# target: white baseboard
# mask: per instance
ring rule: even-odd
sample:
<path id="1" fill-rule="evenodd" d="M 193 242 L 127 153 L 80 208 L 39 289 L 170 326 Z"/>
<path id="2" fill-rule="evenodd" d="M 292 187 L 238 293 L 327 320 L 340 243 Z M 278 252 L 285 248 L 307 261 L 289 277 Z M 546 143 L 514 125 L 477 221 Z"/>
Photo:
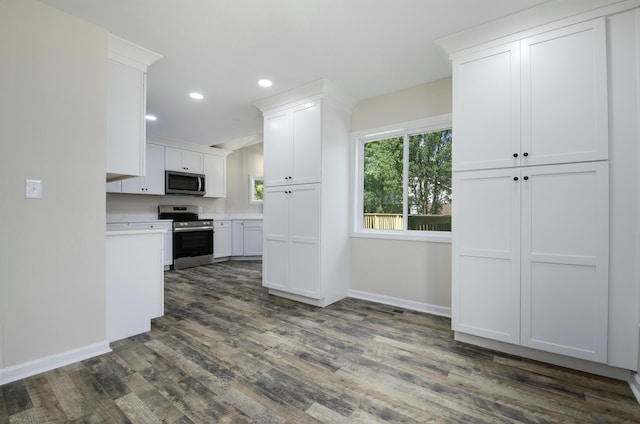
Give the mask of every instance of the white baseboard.
<path id="1" fill-rule="evenodd" d="M 628 383 L 638 403 L 640 403 L 640 377 L 637 373 L 633 373 L 631 377 L 629 378 Z"/>
<path id="2" fill-rule="evenodd" d="M 359 299 L 371 301 L 387 305 L 399 307 L 407 309 L 451 318 L 451 308 L 403 299 L 367 292 L 356 290 L 349 290 L 348 296 Z"/>
<path id="3" fill-rule="evenodd" d="M 97 343 L 46 357 L 9 367 L 0 369 L 0 385 L 5 384 L 41 373 L 100 355 L 111 352 L 110 345 L 106 342 Z"/>

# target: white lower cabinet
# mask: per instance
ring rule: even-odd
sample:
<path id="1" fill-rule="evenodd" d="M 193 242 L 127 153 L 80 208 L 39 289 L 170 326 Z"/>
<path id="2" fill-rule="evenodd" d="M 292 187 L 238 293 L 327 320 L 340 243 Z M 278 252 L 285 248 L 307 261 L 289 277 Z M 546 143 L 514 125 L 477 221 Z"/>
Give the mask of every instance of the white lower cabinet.
<path id="1" fill-rule="evenodd" d="M 214 220 L 214 259 L 230 257 L 232 252 L 232 220 Z"/>
<path id="2" fill-rule="evenodd" d="M 244 255 L 244 220 L 232 220 L 232 255 L 236 257 Z"/>
<path id="3" fill-rule="evenodd" d="M 243 220 L 243 230 L 242 234 L 243 240 L 243 256 L 261 256 L 263 252 L 263 220 Z"/>
<path id="4" fill-rule="evenodd" d="M 236 258 L 247 257 L 251 259 L 256 256 L 262 256 L 263 248 L 263 221 L 260 219 L 251 219 L 245 220 L 240 219 L 232 221 L 232 256 Z"/>
<path id="5" fill-rule="evenodd" d="M 166 231 L 163 235 L 163 263 L 165 270 L 168 270 L 173 263 L 173 226 L 171 221 L 150 221 L 146 222 L 129 222 L 129 229 L 162 229 Z"/>
<path id="6" fill-rule="evenodd" d="M 156 221 L 134 221 L 128 222 L 106 223 L 107 231 L 130 230 L 149 230 L 158 229 L 165 230 L 163 237 L 163 265 L 165 270 L 169 270 L 173 263 L 173 228 L 172 221 L 168 220 L 158 220 Z"/>
<path id="7" fill-rule="evenodd" d="M 597 362 L 607 362 L 608 274 L 608 165 L 606 161 L 453 173 L 453 190 L 456 194 L 456 206 L 453 218 L 452 326 L 455 331 Z"/>
<path id="8" fill-rule="evenodd" d="M 145 332 L 150 330 L 150 323 L 151 319 L 162 316 L 164 312 L 164 287 L 162 257 L 163 234 L 159 231 L 129 231 L 107 231 L 106 244 L 106 281 L 107 341 L 111 342 Z"/>
<path id="9" fill-rule="evenodd" d="M 320 273 L 320 253 L 319 249 L 320 239 L 320 184 L 315 184 L 277 187 L 266 187 L 264 191 L 264 227 L 263 286 L 314 299 L 319 299 L 324 296 L 319 283 Z"/>

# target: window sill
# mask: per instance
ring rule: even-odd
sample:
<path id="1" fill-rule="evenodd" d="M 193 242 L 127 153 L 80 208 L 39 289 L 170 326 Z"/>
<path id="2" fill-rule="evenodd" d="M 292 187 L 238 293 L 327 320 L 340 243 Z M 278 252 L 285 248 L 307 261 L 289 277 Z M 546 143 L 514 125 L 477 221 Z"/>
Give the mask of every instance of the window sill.
<path id="1" fill-rule="evenodd" d="M 350 237 L 353 238 L 362 238 L 383 239 L 394 240 L 415 241 L 419 241 L 437 243 L 444 243 L 451 244 L 451 232 L 425 232 L 417 231 L 413 232 L 399 231 L 384 231 L 378 230 L 376 231 L 363 231 L 351 232 Z"/>

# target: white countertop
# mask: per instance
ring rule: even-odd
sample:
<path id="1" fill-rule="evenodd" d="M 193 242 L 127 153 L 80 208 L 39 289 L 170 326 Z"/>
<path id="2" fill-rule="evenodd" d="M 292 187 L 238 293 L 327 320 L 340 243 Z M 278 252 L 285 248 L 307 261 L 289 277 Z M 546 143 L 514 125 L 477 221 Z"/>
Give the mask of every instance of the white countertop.
<path id="1" fill-rule="evenodd" d="M 160 220 L 157 218 L 157 214 L 106 214 L 106 224 L 126 223 L 131 222 L 169 222 L 172 220 Z M 203 214 L 199 214 L 199 219 L 222 220 L 262 220 L 263 218 L 262 214 Z"/>
<path id="2" fill-rule="evenodd" d="M 105 235 L 109 236 L 134 235 L 153 234 L 161 233 L 163 234 L 167 233 L 167 229 L 132 229 L 128 230 L 107 230 Z"/>

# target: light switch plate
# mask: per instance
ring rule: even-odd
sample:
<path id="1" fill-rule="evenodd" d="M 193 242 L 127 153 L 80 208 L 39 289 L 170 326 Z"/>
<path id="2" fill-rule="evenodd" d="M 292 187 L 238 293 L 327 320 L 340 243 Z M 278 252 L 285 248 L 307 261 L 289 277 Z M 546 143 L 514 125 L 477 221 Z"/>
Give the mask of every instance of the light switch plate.
<path id="1" fill-rule="evenodd" d="M 26 179 L 26 198 L 38 199 L 42 199 L 42 181 L 38 180 Z"/>

